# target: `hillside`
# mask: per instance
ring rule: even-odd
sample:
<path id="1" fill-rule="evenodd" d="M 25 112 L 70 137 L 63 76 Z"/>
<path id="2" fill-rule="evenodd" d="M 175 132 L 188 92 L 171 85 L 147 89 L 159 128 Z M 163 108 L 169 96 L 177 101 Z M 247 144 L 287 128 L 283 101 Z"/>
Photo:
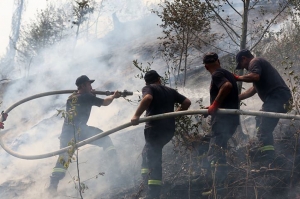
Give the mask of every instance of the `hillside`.
<path id="1" fill-rule="evenodd" d="M 86 74 L 92 79 L 96 79 L 92 86 L 98 90 L 122 90 L 126 89 L 134 92 L 133 96 L 128 97 L 131 103 L 124 99 L 115 100 L 110 106 L 92 109 L 89 125 L 99 127 L 105 131 L 129 121 L 137 106 L 141 88 L 145 85 L 144 81 L 135 76 L 140 73 L 131 62 L 136 59 L 145 66 L 153 61 L 151 68 L 157 70 L 162 75 L 167 68 L 166 64 L 160 57 L 158 52 L 159 42 L 156 38 L 160 34 L 159 30 L 154 28 L 150 32 L 149 27 L 156 27 L 156 21 L 146 18 L 142 20 L 128 23 L 115 22 L 119 26 L 104 38 L 85 43 L 78 47 L 73 55 L 57 46 L 45 52 L 42 63 L 32 67 L 33 73 L 23 78 L 2 82 L 1 87 L 2 110 L 6 110 L 12 104 L 26 97 L 43 92 L 58 90 L 75 89 L 74 81 L 79 75 Z M 231 145 L 228 155 L 230 170 L 226 189 L 222 198 L 249 199 L 255 198 L 272 199 L 299 198 L 299 166 L 300 160 L 298 154 L 299 122 L 282 120 L 275 130 L 275 134 L 277 157 L 275 163 L 275 169 L 258 171 L 247 155 L 247 149 L 249 141 L 236 136 Z M 131 127 L 111 135 L 113 141 L 119 154 L 119 165 L 121 172 L 118 183 L 111 183 L 109 173 L 109 159 L 105 159 L 103 149 L 91 145 L 87 145 L 79 149 L 79 165 L 81 178 L 88 188 L 83 194 L 83 198 L 94 199 L 138 199 L 142 194 L 140 171 L 141 153 L 144 144 L 143 131 L 143 123 L 136 127 Z M 6 133 L 4 141 L 11 149 L 22 154 L 32 155 L 46 153 L 59 149 L 59 138 L 63 119 L 57 116 L 57 110 L 64 109 L 67 95 L 60 95 L 33 100 L 21 105 L 9 113 L 9 117 L 5 124 L 5 129 L 0 133 Z M 68 174 L 59 184 L 57 197 L 50 196 L 45 192 L 49 182 L 49 177 L 56 160 L 57 156 L 45 159 L 33 160 L 24 160 L 13 157 L 0 149 L 1 178 L 0 183 L 0 198 L 28 199 L 49 198 L 80 198 L 75 188 L 77 169 L 75 163 L 71 164 Z M 163 152 L 163 188 L 161 199 L 191 199 L 208 198 L 201 195 L 203 191 L 209 188 L 208 183 L 212 180 L 207 177 L 207 170 L 203 166 L 199 157 L 207 150 L 208 142 L 203 140 L 200 134 L 200 139 L 196 139 L 188 145 L 179 145 L 174 141 L 167 144 Z M 203 66 L 200 56 L 193 57 L 196 64 L 192 65 L 187 74 L 187 82 L 185 88 L 178 87 L 179 91 L 190 98 L 193 103 L 191 109 L 198 108 L 197 100 L 203 99 L 203 106 L 209 105 L 209 92 L 210 76 Z M 242 124 L 244 132 L 248 134 L 252 140 L 255 136 L 254 117 L 242 117 Z M 257 96 L 245 101 L 246 105 L 241 109 L 254 110 L 259 110 L 261 103 Z M 150 24 L 137 32 L 134 28 L 142 24 Z M 221 62 L 225 66 L 230 65 L 230 58 L 226 57 L 228 62 Z M 195 178 L 201 179 L 195 182 Z"/>

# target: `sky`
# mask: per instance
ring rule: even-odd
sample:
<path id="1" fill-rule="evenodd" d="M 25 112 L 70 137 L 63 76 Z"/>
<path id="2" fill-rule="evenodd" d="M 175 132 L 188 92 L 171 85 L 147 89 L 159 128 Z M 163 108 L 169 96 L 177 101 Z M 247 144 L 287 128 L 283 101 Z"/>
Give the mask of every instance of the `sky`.
<path id="1" fill-rule="evenodd" d="M 10 0 L 8 1 L 0 1 L 0 25 L 1 29 L 0 36 L 0 45 L 1 43 L 0 50 L 0 56 L 1 56 L 5 53 L 7 45 L 8 45 L 9 37 L 11 29 L 11 21 L 13 13 L 14 6 L 14 0 Z M 24 23 L 28 20 L 33 17 L 36 12 L 37 9 L 42 9 L 46 6 L 47 0 L 27 0 L 25 3 L 25 12 L 23 16 Z"/>
<path id="2" fill-rule="evenodd" d="M 1 29 L 0 36 L 0 44 L 1 42 L 0 51 L 0 55 L 2 55 L 5 51 L 6 47 L 8 43 L 8 36 L 9 38 L 11 20 L 13 7 L 13 1 L 0 1 L 0 25 Z"/>

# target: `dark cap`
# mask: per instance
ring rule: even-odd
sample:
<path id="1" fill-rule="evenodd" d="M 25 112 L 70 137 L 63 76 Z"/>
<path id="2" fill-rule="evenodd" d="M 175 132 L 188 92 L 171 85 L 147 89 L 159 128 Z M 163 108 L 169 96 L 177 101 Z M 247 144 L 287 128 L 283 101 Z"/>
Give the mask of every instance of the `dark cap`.
<path id="1" fill-rule="evenodd" d="M 218 60 L 218 55 L 214 52 L 209 52 L 205 54 L 203 58 L 203 64 L 206 64 L 213 63 Z"/>
<path id="2" fill-rule="evenodd" d="M 237 64 L 236 69 L 241 69 L 241 67 L 239 63 L 241 60 L 242 56 L 248 57 L 249 58 L 253 57 L 253 56 L 249 50 L 248 49 L 245 49 L 241 50 L 237 53 L 236 58 L 236 62 Z"/>
<path id="3" fill-rule="evenodd" d="M 83 75 L 77 78 L 75 84 L 77 85 L 75 86 L 80 86 L 80 85 L 85 83 L 86 82 L 91 82 L 92 83 L 96 80 L 91 80 L 85 75 Z"/>
<path id="4" fill-rule="evenodd" d="M 151 70 L 147 72 L 146 73 L 144 77 L 146 83 L 149 84 L 156 82 L 161 76 L 154 70 Z"/>

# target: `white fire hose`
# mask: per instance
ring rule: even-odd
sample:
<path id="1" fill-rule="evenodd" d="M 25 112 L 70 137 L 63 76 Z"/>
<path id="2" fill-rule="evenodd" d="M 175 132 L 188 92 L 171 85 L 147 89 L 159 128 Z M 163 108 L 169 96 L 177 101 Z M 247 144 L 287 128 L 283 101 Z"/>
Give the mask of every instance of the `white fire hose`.
<path id="1" fill-rule="evenodd" d="M 276 118 L 289 119 L 300 120 L 300 115 L 289 114 L 268 112 L 256 111 L 251 111 L 232 109 L 218 109 L 218 114 L 234 114 L 243 115 L 262 116 Z M 66 152 L 73 146 L 69 146 L 52 152 L 43 154 L 35 155 L 23 155 L 15 152 L 8 148 L 4 143 L 3 139 L 5 134 L 0 134 L 0 144 L 5 151 L 11 155 L 18 158 L 30 160 L 47 158 L 53 156 Z M 197 110 L 192 110 L 175 112 L 140 118 L 139 123 L 143 123 L 147 121 L 161 119 L 170 117 L 174 117 L 186 115 L 207 114 L 207 109 L 199 109 Z M 88 144 L 96 140 L 131 126 L 131 122 L 129 122 L 104 132 L 98 134 L 80 142 L 76 143 L 75 147 L 80 147 L 84 145 Z M 64 90 L 60 91 L 55 91 L 38 94 L 24 99 L 14 104 L 3 113 L 9 113 L 13 109 L 19 105 L 28 101 L 38 98 L 51 95 L 64 94 L 73 93 L 75 90 Z M 97 91 L 94 92 L 97 94 L 107 95 L 112 93 Z M 2 122 L 2 116 L 0 120 Z M 128 93 L 132 95 L 131 92 Z"/>

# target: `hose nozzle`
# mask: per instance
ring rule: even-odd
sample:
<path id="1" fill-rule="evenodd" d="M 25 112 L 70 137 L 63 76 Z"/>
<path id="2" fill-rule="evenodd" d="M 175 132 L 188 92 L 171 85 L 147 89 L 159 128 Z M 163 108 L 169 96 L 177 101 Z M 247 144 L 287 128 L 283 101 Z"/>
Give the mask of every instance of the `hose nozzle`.
<path id="1" fill-rule="evenodd" d="M 121 91 L 121 96 L 124 97 L 131 95 L 133 95 L 133 92 L 125 90 L 122 92 Z"/>
<path id="2" fill-rule="evenodd" d="M 123 92 L 119 91 L 121 95 L 121 97 L 125 97 L 131 95 L 133 95 L 133 92 L 125 90 Z M 115 93 L 111 91 L 106 91 L 106 95 L 109 96 L 107 95 L 112 95 Z"/>

